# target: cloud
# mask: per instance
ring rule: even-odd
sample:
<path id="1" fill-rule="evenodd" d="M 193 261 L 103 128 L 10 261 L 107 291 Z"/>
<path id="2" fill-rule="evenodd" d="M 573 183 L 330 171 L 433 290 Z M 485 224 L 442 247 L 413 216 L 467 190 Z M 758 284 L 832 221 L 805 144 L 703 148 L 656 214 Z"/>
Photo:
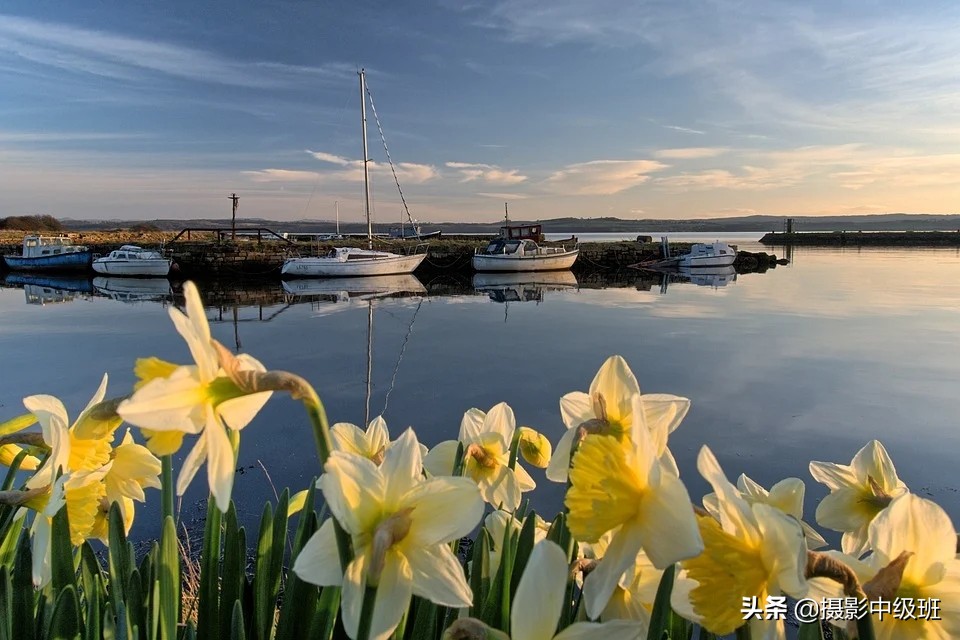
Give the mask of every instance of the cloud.
<path id="1" fill-rule="evenodd" d="M 72 73 L 93 75 L 127 81 L 144 79 L 145 72 L 206 83 L 258 88 L 273 88 L 294 86 L 305 81 L 332 80 L 341 81 L 354 73 L 353 66 L 337 63 L 315 66 L 292 65 L 266 61 L 240 62 L 205 50 L 157 41 L 139 39 L 99 30 L 91 30 L 62 24 L 0 14 L 0 60 L 6 57 L 21 63 L 27 62 Z"/>
<path id="2" fill-rule="evenodd" d="M 521 200 L 528 199 L 530 196 L 526 194 L 510 193 L 486 192 L 477 192 L 475 195 L 484 197 L 495 198 L 501 200 Z"/>
<path id="3" fill-rule="evenodd" d="M 478 180 L 491 184 L 502 185 L 513 185 L 526 181 L 529 177 L 519 174 L 517 169 L 506 170 L 494 165 L 457 162 L 446 162 L 447 167 L 457 170 L 461 177 L 460 182 L 470 182 Z"/>
<path id="4" fill-rule="evenodd" d="M 663 127 L 669 129 L 691 134 L 705 135 L 704 131 L 694 129 L 680 126 L 670 125 L 663 125 Z"/>
<path id="5" fill-rule="evenodd" d="M 688 148 L 664 149 L 654 152 L 654 155 L 659 158 L 670 159 L 695 159 L 716 157 L 727 152 L 727 149 L 723 148 L 697 147 L 692 147 Z"/>
<path id="6" fill-rule="evenodd" d="M 336 155 L 323 152 L 316 152 L 308 150 L 306 152 L 315 158 L 322 161 L 339 165 L 346 166 L 352 162 L 347 159 Z"/>
<path id="7" fill-rule="evenodd" d="M 322 175 L 316 172 L 292 170 L 280 169 L 262 169 L 264 170 L 245 171 L 241 172 L 255 182 L 312 182 L 318 179 Z"/>
<path id="8" fill-rule="evenodd" d="M 650 173 L 666 169 L 669 165 L 651 160 L 597 160 L 583 163 L 573 164 L 553 173 L 545 182 L 550 188 L 563 195 L 612 195 L 640 185 L 650 180 Z"/>

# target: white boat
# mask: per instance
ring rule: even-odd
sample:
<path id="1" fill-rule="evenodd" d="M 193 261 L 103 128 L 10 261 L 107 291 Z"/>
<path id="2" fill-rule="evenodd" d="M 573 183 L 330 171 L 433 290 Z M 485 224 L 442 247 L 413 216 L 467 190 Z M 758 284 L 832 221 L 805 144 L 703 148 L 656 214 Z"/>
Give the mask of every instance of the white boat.
<path id="1" fill-rule="evenodd" d="M 100 274 L 114 276 L 144 276 L 163 277 L 168 275 L 173 260 L 163 257 L 158 251 L 146 250 L 134 245 L 123 245 L 120 249 L 111 251 L 109 255 L 95 259 L 92 264 L 94 271 Z"/>
<path id="2" fill-rule="evenodd" d="M 472 258 L 472 266 L 476 271 L 497 272 L 519 272 L 561 270 L 570 269 L 578 257 L 579 248 L 569 249 L 562 247 L 542 247 L 532 240 L 517 240 L 501 237 L 492 239 L 485 249 L 476 253 Z"/>
<path id="3" fill-rule="evenodd" d="M 715 242 L 710 244 L 700 243 L 692 244 L 690 252 L 680 255 L 677 259 L 677 267 L 719 267 L 732 265 L 735 261 L 737 256 L 737 248 L 722 242 Z"/>
<path id="4" fill-rule="evenodd" d="M 341 247 L 335 249 L 325 256 L 313 257 L 299 257 L 287 259 L 280 270 L 282 275 L 292 277 L 347 277 L 374 276 L 412 273 L 427 256 L 424 244 L 418 246 L 411 255 L 403 255 L 389 252 L 373 250 L 372 243 L 373 236 L 370 214 L 369 158 L 367 150 L 366 105 L 367 90 L 364 69 L 358 72 L 360 80 L 363 154 L 364 164 L 365 210 L 367 225 L 367 249 Z M 420 247 L 424 247 L 424 253 L 419 253 Z"/>
<path id="5" fill-rule="evenodd" d="M 707 286 L 715 288 L 724 287 L 731 283 L 736 282 L 737 278 L 737 274 L 735 268 L 731 265 L 719 267 L 703 267 L 699 268 L 681 267 L 678 270 L 678 274 L 689 282 L 699 286 Z"/>
<path id="6" fill-rule="evenodd" d="M 163 277 L 145 278 L 108 277 L 98 276 L 93 279 L 93 285 L 98 294 L 120 302 L 151 302 L 172 300 L 173 296 L 169 280 Z"/>

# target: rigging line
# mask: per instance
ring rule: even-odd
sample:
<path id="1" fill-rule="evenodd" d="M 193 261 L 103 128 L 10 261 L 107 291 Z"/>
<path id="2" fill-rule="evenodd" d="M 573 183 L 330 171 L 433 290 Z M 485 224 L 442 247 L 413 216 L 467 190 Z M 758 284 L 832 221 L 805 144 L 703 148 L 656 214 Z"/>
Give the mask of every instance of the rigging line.
<path id="1" fill-rule="evenodd" d="M 381 415 L 385 415 L 387 410 L 390 396 L 394 388 L 399 368 L 406 348 L 412 332 L 415 321 L 425 297 L 421 297 L 418 303 L 409 325 L 401 347 L 388 390 L 385 396 L 384 406 Z"/>
<path id="2" fill-rule="evenodd" d="M 409 222 L 413 228 L 418 240 L 420 240 L 420 233 L 411 216 L 408 205 L 402 192 L 396 170 L 389 151 L 382 128 L 368 84 L 366 86 L 367 94 L 370 100 L 371 109 L 380 135 L 387 159 L 389 164 L 405 211 Z"/>

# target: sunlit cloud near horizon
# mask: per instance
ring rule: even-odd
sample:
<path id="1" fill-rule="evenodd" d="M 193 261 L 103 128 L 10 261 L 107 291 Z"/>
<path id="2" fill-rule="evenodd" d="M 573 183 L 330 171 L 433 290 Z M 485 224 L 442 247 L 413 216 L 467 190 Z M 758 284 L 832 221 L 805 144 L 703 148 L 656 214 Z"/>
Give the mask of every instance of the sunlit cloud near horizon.
<path id="1" fill-rule="evenodd" d="M 0 10 L 0 216 L 46 214 L 75 219 L 209 218 L 229 215 L 228 193 L 241 195 L 240 215 L 281 220 L 332 219 L 336 201 L 343 221 L 362 217 L 363 172 L 357 70 L 365 66 L 376 111 L 367 110 L 375 218 L 393 220 L 402 206 L 379 132 L 383 134 L 412 215 L 427 222 L 497 221 L 507 200 L 515 217 L 708 218 L 749 214 L 826 215 L 877 213 L 954 213 L 960 198 L 960 75 L 960 41 L 954 32 L 960 8 L 946 1 L 908 5 L 886 2 L 838 8 L 832 3 L 639 2 L 540 0 L 483 3 L 441 0 L 419 6 L 417 12 L 369 3 L 333 7 L 272 1 L 249 6 L 196 7 L 182 0 L 151 6 L 123 3 L 36 3 L 14 0 Z"/>

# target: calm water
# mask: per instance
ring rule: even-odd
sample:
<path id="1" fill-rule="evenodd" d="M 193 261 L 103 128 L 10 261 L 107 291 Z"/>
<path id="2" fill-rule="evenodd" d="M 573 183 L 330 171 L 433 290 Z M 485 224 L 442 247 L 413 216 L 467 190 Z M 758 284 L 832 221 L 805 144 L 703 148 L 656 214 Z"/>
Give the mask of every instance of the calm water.
<path id="1" fill-rule="evenodd" d="M 880 438 L 891 452 L 901 476 L 914 491 L 933 497 L 956 518 L 960 517 L 956 459 L 960 436 L 960 256 L 956 250 L 794 249 L 791 264 L 761 274 L 700 276 L 692 283 L 631 272 L 602 280 L 553 274 L 518 283 L 495 278 L 416 280 L 364 284 L 366 292 L 341 290 L 361 283 L 297 282 L 301 295 L 285 292 L 278 281 L 239 290 L 222 283 L 201 283 L 215 337 L 230 347 L 254 354 L 268 366 L 299 372 L 315 384 L 333 421 L 364 421 L 368 311 L 373 309 L 371 414 L 383 413 L 394 436 L 411 424 L 428 446 L 456 436 L 462 411 L 508 401 L 521 423 L 542 429 L 555 443 L 563 431 L 557 399 L 570 390 L 586 390 L 597 368 L 611 353 L 626 356 L 645 392 L 666 392 L 691 397 L 694 407 L 670 443 L 693 496 L 707 491 L 694 466 L 700 444 L 711 445 L 731 479 L 743 472 L 767 486 L 787 475 L 808 480 L 807 513 L 810 519 L 823 490 L 808 477 L 807 462 L 812 459 L 847 462 L 868 439 Z M 190 356 L 163 308 L 175 303 L 165 282 L 69 281 L 65 292 L 37 283 L 16 286 L 9 279 L 0 292 L 0 417 L 20 413 L 22 396 L 46 392 L 63 398 L 72 416 L 82 408 L 106 370 L 114 395 L 128 392 L 134 357 L 152 355 L 184 363 Z M 303 488 L 318 471 L 311 432 L 297 404 L 282 398 L 273 400 L 243 435 L 235 495 L 248 523 L 253 524 L 264 500 L 273 495 L 266 474 L 277 487 Z M 540 483 L 535 504 L 551 512 L 560 506 L 562 488 L 533 473 Z M 183 503 L 187 520 L 200 514 L 205 485 L 201 474 Z M 152 517 L 137 525 L 141 535 L 152 533 Z M 404 297 L 385 297 L 390 289 L 407 291 Z"/>

